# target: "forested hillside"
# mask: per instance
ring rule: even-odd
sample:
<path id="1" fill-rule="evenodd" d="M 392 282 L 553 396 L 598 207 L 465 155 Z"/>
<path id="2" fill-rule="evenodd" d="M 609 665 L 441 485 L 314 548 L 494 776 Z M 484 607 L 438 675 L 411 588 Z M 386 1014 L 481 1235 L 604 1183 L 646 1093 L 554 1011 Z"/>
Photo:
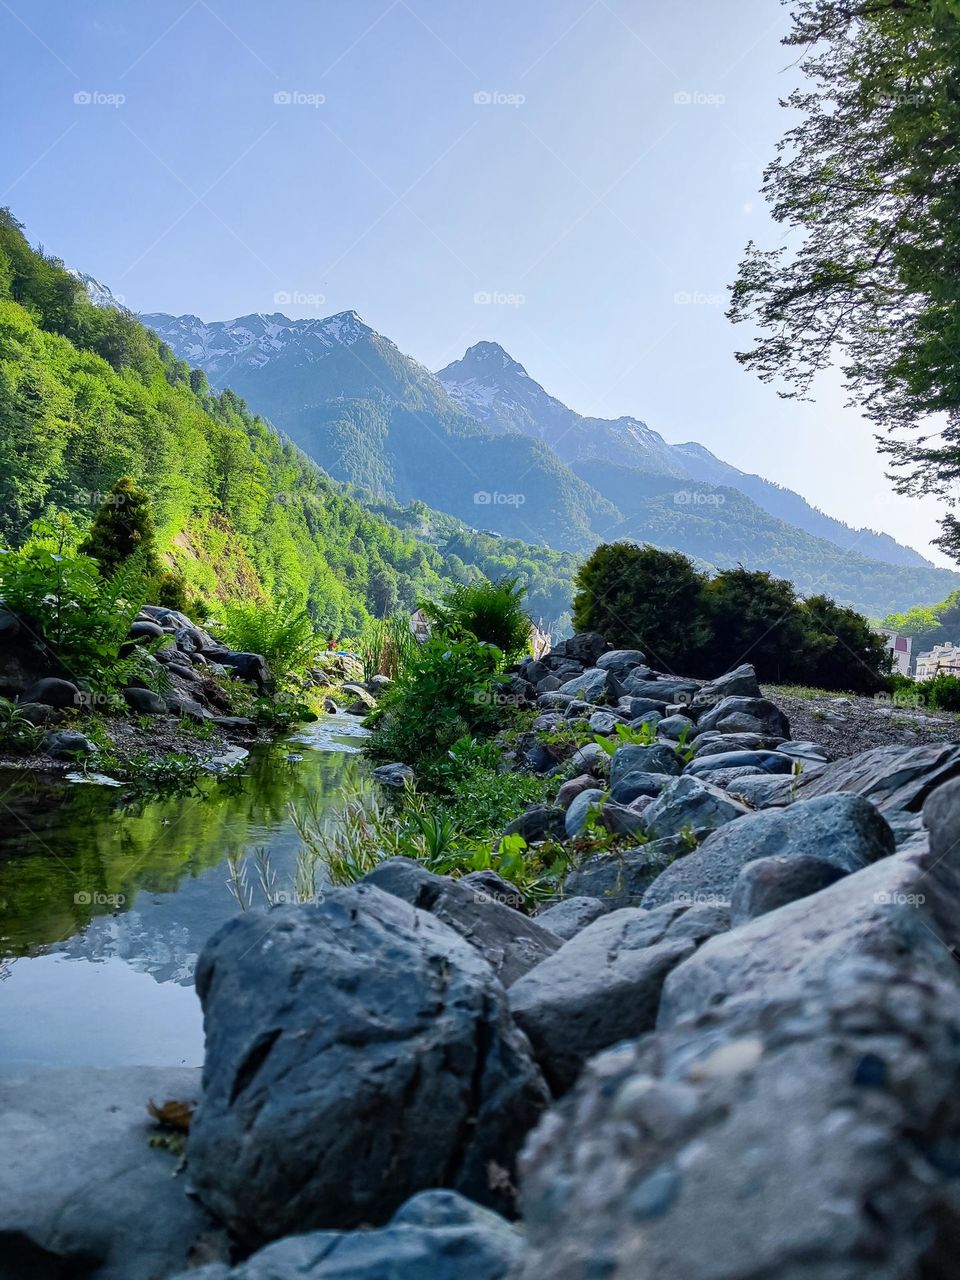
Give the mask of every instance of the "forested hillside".
<path id="1" fill-rule="evenodd" d="M 211 597 L 269 595 L 307 602 L 319 625 L 341 634 L 357 630 L 369 614 L 382 614 L 438 590 L 444 578 L 467 580 L 485 570 L 515 571 L 530 585 L 533 608 L 547 617 L 557 616 L 568 600 L 572 558 L 514 542 L 495 541 L 496 563 L 465 527 L 444 517 L 427 541 L 415 536 L 420 523 L 433 524 L 425 507 L 404 519 L 405 529 L 364 509 L 290 442 L 252 414 L 233 392 L 212 393 L 203 371 L 190 369 L 129 313 L 91 305 L 78 281 L 58 261 L 30 248 L 16 219 L 0 210 L 0 536 L 14 546 L 37 518 L 65 512 L 79 535 L 89 526 L 100 502 L 120 475 L 130 474 L 151 494 L 162 552 L 195 592 Z"/>

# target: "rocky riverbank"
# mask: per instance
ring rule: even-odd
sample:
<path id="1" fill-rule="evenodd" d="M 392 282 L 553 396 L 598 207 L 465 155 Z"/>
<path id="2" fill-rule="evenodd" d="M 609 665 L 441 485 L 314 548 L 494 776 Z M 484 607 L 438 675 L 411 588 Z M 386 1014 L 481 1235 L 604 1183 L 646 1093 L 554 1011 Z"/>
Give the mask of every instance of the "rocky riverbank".
<path id="1" fill-rule="evenodd" d="M 580 635 L 514 670 L 509 696 L 536 708 L 535 725 L 505 745 L 511 765 L 553 777 L 556 793 L 507 824 L 534 850 L 540 840 L 573 840 L 585 826 L 620 838 L 569 869 L 560 895 L 531 916 L 512 886 L 489 871 L 450 879 L 407 859 L 387 859 L 355 886 L 329 890 L 315 903 L 243 913 L 207 941 L 196 974 L 207 1034 L 204 1073 L 75 1072 L 4 1083 L 0 1108 L 7 1160 L 0 1227 L 14 1254 L 10 1276 L 71 1274 L 123 1280 L 587 1280 L 775 1280 L 948 1280 L 960 1266 L 957 1222 L 960 1038 L 960 741 L 897 742 L 843 757 L 820 738 L 798 737 L 784 706 L 765 696 L 748 665 L 710 682 L 662 675 L 636 651 L 613 651 L 600 636 Z M 180 1172 L 178 1122 L 156 1130 L 144 1109 L 148 1098 L 197 1102 Z M 82 1138 L 67 1121 L 78 1099 L 89 1099 L 90 1150 L 81 1161 L 56 1155 Z M 597 741 L 580 742 L 563 727 L 588 722 Z"/>

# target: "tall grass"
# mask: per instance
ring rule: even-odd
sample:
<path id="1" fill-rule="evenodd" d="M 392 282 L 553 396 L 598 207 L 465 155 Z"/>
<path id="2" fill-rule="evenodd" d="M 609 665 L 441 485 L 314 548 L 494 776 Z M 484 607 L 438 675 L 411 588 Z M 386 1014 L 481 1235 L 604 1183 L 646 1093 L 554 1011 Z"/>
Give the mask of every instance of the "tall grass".
<path id="1" fill-rule="evenodd" d="M 411 632 L 408 618 L 404 614 L 398 613 L 386 618 L 372 619 L 362 639 L 362 651 L 364 680 L 368 681 L 377 674 L 396 679 L 401 676 L 409 666 L 419 644 Z"/>

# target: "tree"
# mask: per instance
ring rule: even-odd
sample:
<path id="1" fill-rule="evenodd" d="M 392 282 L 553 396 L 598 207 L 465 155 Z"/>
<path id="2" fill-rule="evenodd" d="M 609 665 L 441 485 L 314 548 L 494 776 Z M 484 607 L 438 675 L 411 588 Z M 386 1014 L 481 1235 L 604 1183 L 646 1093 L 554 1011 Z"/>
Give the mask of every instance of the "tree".
<path id="1" fill-rule="evenodd" d="M 572 623 L 576 631 L 596 630 L 617 647 L 640 648 L 656 666 L 672 671 L 697 669 L 709 632 L 703 594 L 707 580 L 683 554 L 624 542 L 599 545 L 576 573 Z"/>
<path id="2" fill-rule="evenodd" d="M 814 596 L 805 601 L 810 631 L 818 639 L 813 682 L 819 687 L 871 694 L 887 687 L 887 678 L 892 667 L 892 658 L 887 649 L 885 638 L 871 628 L 865 619 L 853 610 L 840 606 L 826 596 Z"/>
<path id="3" fill-rule="evenodd" d="M 135 554 L 140 556 L 145 576 L 156 576 L 160 570 L 156 548 L 156 539 L 150 495 L 136 484 L 130 476 L 123 476 L 116 482 L 101 504 L 87 537 L 79 549 L 81 553 L 96 559 L 105 575 L 113 571 Z"/>
<path id="4" fill-rule="evenodd" d="M 765 252 L 751 242 L 732 292 L 730 319 L 757 323 L 762 334 L 754 347 L 737 358 L 765 380 L 783 378 L 786 396 L 808 396 L 814 376 L 829 366 L 839 350 L 851 397 L 881 429 L 881 448 L 891 456 L 899 492 L 937 494 L 952 506 L 960 473 L 960 183 L 956 181 L 957 139 L 960 135 L 960 5 L 957 0 L 799 0 L 786 43 L 804 49 L 801 64 L 809 85 L 792 93 L 785 103 L 802 117 L 785 135 L 764 179 L 764 193 L 778 222 L 797 233 L 781 248 Z M 960 523 L 947 512 L 938 545 L 960 559 Z M 936 437 L 915 434 L 928 423 Z"/>
<path id="5" fill-rule="evenodd" d="M 706 585 L 704 596 L 712 634 L 705 674 L 716 675 L 748 661 L 754 666 L 760 679 L 775 682 L 804 680 L 812 673 L 816 653 L 803 603 L 797 599 L 792 583 L 761 571 L 749 571 L 741 567 L 720 573 Z"/>

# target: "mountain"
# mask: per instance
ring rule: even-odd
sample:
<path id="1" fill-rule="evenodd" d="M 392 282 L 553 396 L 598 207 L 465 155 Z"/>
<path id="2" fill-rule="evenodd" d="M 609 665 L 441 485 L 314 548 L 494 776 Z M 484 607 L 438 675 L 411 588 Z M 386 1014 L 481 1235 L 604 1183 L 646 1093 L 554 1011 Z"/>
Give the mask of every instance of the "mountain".
<path id="1" fill-rule="evenodd" d="M 519 433 L 490 432 L 452 400 L 434 375 L 362 321 L 356 312 L 348 311 L 323 319 L 291 320 L 281 314 L 249 316 L 207 325 L 196 317 L 149 314 L 141 317 L 182 360 L 203 370 L 215 388 L 230 388 L 281 428 L 335 479 L 356 485 L 373 497 L 437 505 L 473 526 L 489 527 L 502 535 L 570 551 L 586 551 L 597 542 L 600 529 L 618 518 L 614 507 L 568 469 L 548 446 Z"/>
<path id="2" fill-rule="evenodd" d="M 820 591 L 873 616 L 941 597 L 960 586 L 960 576 L 933 566 L 884 535 L 863 534 L 815 511 L 800 496 L 732 468 L 698 445 L 672 446 L 639 419 L 602 420 L 582 417 L 550 395 L 497 343 L 480 343 L 435 376 L 350 311 L 324 319 L 292 320 L 280 314 L 251 316 L 207 325 L 194 316 L 147 315 L 143 318 L 182 359 L 202 369 L 216 386 L 233 388 L 270 419 L 335 478 L 355 485 L 366 504 L 423 502 L 490 532 L 582 554 L 600 541 L 628 538 L 678 549 L 715 568 L 740 563 L 786 576 L 802 591 Z M 796 522 L 775 514 L 789 508 Z"/>
<path id="3" fill-rule="evenodd" d="M 252 413 L 233 391 L 213 392 L 203 372 L 190 369 L 123 307 L 90 305 L 87 282 L 67 272 L 59 261 L 32 250 L 10 213 L 0 210 L 0 546 L 22 544 L 37 520 L 66 515 L 65 527 L 79 542 L 114 481 L 128 473 L 151 494 L 160 550 L 167 565 L 181 572 L 192 592 L 210 599 L 273 597 L 307 605 L 320 628 L 355 638 L 372 615 L 413 606 L 422 595 L 437 596 L 447 584 L 511 573 L 528 587 L 534 611 L 550 622 L 568 608 L 574 561 L 562 552 L 478 534 L 446 514 L 384 501 L 377 513 L 366 508 L 283 435 Z"/>
<path id="4" fill-rule="evenodd" d="M 520 432 L 547 441 L 568 464 L 592 457 L 657 474 L 731 487 L 745 494 L 771 515 L 815 536 L 869 558 L 893 564 L 933 567 L 919 552 L 873 530 L 853 528 L 821 512 L 796 493 L 753 474 L 743 472 L 718 458 L 699 443 L 669 445 L 658 433 L 633 417 L 610 420 L 582 417 L 546 392 L 498 343 L 480 342 L 436 375 L 450 396 L 479 422 L 492 429 Z"/>
<path id="5" fill-rule="evenodd" d="M 89 301 L 95 306 L 101 308 L 110 308 L 122 311 L 127 311 L 122 301 L 114 295 L 108 287 L 91 275 L 74 269 L 68 269 L 68 274 L 72 276 L 83 288 Z"/>

